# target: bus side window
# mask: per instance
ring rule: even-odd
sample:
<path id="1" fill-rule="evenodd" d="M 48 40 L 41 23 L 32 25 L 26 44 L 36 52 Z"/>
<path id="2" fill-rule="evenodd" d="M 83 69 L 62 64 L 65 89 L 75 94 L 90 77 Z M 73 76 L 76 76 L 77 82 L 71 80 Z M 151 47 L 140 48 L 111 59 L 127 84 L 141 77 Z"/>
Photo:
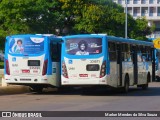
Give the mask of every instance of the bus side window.
<path id="1" fill-rule="evenodd" d="M 60 60 L 60 52 L 59 48 L 58 43 L 51 43 L 50 46 L 51 58 L 53 62 L 59 62 Z"/>
<path id="2" fill-rule="evenodd" d="M 128 44 L 122 44 L 122 61 L 131 61 L 130 47 L 130 45 Z"/>
<path id="3" fill-rule="evenodd" d="M 108 43 L 109 57 L 110 61 L 116 61 L 117 60 L 116 57 L 116 44 L 114 42 L 110 42 Z"/>
<path id="4" fill-rule="evenodd" d="M 137 60 L 138 62 L 142 62 L 142 46 L 137 46 Z"/>
<path id="5" fill-rule="evenodd" d="M 152 61 L 152 48 L 150 47 L 145 48 L 147 49 L 147 59 L 148 61 Z"/>
<path id="6" fill-rule="evenodd" d="M 147 50 L 145 46 L 141 46 L 142 59 L 143 62 L 148 61 L 148 55 Z"/>
<path id="7" fill-rule="evenodd" d="M 130 61 L 133 61 L 133 56 L 134 50 L 133 45 L 130 44 Z"/>

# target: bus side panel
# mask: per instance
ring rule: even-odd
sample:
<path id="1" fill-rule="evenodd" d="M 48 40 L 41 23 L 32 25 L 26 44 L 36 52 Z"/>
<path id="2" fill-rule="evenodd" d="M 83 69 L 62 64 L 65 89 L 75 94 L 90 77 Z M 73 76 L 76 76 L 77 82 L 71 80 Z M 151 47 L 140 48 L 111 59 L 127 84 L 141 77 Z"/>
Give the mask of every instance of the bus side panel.
<path id="1" fill-rule="evenodd" d="M 52 75 L 49 76 L 49 83 L 55 86 L 59 87 L 60 85 L 60 62 L 52 62 Z"/>
<path id="2" fill-rule="evenodd" d="M 147 69 L 145 64 L 149 64 L 146 62 L 147 63 L 143 62 L 138 62 L 138 83 L 136 84 L 146 84 L 147 82 L 147 71 L 146 71 L 148 68 Z"/>
<path id="3" fill-rule="evenodd" d="M 8 38 L 7 36 L 5 43 L 5 51 L 4 64 L 4 75 L 6 75 L 6 60 L 8 60 L 8 57 L 7 52 L 9 47 L 7 46 L 9 46 L 8 43 Z"/>
<path id="4" fill-rule="evenodd" d="M 153 81 L 155 81 L 156 77 L 156 64 L 157 66 L 156 59 L 156 52 L 155 54 L 156 49 L 152 48 L 151 52 L 152 56 L 151 54 L 152 58 L 152 78 L 150 82 Z"/>
<path id="5" fill-rule="evenodd" d="M 147 82 L 147 78 L 148 72 L 150 74 L 150 78 L 151 80 L 152 72 L 152 62 L 148 61 L 150 62 L 142 62 L 138 64 L 139 66 L 138 70 L 139 69 L 138 78 L 139 82 L 138 80 L 138 84 L 146 84 Z"/>
<path id="6" fill-rule="evenodd" d="M 123 85 L 124 87 L 124 82 L 126 74 L 130 75 L 129 76 L 129 85 L 134 85 L 134 81 L 133 68 L 133 62 L 122 62 L 123 69 L 122 67 L 123 74 L 122 72 L 123 76 L 122 74 Z"/>
<path id="7" fill-rule="evenodd" d="M 117 87 L 118 81 L 118 66 L 116 61 L 111 61 L 110 64 L 110 79 L 107 80 L 107 84 L 110 86 L 115 87 Z"/>

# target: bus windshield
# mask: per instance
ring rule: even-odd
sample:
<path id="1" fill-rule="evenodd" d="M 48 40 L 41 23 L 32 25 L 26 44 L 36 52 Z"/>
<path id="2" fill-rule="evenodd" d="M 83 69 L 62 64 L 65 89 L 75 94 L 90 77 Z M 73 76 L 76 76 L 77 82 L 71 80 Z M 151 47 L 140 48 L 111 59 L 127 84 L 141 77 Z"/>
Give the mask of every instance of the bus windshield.
<path id="1" fill-rule="evenodd" d="M 32 37 L 21 37 L 17 38 L 19 37 L 15 38 L 11 37 L 9 40 L 9 53 L 14 54 L 33 54 L 42 53 L 44 50 L 44 38 Z"/>
<path id="2" fill-rule="evenodd" d="M 65 50 L 67 54 L 74 55 L 89 55 L 100 54 L 102 51 L 102 39 L 100 38 L 91 37 L 89 38 L 71 38 L 66 40 L 66 50 Z"/>

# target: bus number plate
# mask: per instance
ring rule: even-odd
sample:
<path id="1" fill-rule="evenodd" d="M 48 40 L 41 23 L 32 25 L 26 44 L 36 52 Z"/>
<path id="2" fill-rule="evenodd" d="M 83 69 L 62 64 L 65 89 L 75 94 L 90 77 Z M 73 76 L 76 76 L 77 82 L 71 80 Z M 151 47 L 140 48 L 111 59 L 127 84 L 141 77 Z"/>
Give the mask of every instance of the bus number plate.
<path id="1" fill-rule="evenodd" d="M 90 63 L 100 63 L 100 60 L 90 60 Z"/>
<path id="2" fill-rule="evenodd" d="M 30 69 L 40 69 L 40 67 L 35 66 L 31 66 Z"/>

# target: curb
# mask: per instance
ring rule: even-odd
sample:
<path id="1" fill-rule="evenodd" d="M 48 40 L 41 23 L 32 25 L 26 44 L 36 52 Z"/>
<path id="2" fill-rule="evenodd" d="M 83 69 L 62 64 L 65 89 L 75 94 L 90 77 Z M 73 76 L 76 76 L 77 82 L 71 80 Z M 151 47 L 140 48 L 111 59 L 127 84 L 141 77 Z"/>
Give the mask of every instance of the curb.
<path id="1" fill-rule="evenodd" d="M 26 93 L 30 92 L 29 87 L 25 86 L 16 85 L 13 85 L 9 86 L 3 86 L 5 87 L 0 86 L 0 95 L 13 94 L 19 94 Z"/>

